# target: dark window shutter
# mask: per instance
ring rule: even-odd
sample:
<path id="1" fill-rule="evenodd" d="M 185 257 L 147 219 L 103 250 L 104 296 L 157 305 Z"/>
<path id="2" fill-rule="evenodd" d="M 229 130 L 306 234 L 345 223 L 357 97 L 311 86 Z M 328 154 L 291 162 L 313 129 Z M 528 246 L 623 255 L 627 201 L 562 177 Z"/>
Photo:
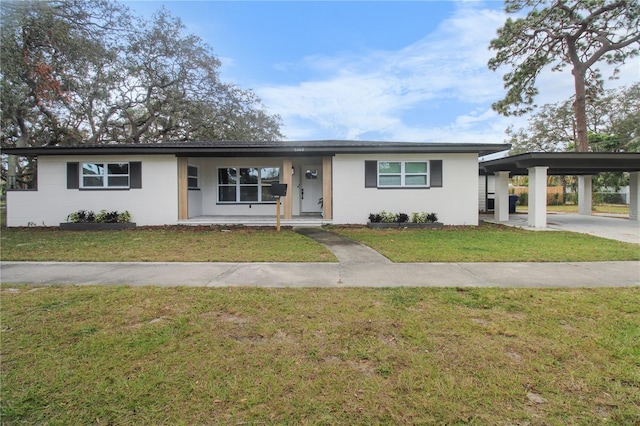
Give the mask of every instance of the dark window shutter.
<path id="1" fill-rule="evenodd" d="M 137 189 L 142 188 L 141 162 L 129 162 L 130 182 L 130 188 Z"/>
<path id="2" fill-rule="evenodd" d="M 442 164 L 442 160 L 430 160 L 430 187 L 443 187 Z"/>
<path id="3" fill-rule="evenodd" d="M 67 162 L 67 189 L 79 189 L 79 162 Z"/>
<path id="4" fill-rule="evenodd" d="M 365 161 L 365 188 L 377 188 L 377 161 Z"/>

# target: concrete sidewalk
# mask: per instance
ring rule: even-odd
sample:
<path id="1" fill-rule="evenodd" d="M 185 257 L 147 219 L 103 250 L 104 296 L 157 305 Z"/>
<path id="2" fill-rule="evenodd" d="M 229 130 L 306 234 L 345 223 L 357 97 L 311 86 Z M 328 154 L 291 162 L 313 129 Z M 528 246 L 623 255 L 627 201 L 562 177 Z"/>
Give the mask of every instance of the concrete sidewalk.
<path id="1" fill-rule="evenodd" d="M 527 262 L 511 263 L 393 263 L 376 251 L 357 242 L 316 227 L 312 228 L 293 228 L 296 232 L 311 238 L 330 249 L 338 258 L 339 263 L 160 263 L 126 262 L 119 263 L 101 262 L 0 262 L 1 283 L 49 285 L 64 284 L 87 285 L 91 284 L 224 287 L 229 286 L 290 287 L 394 287 L 399 286 L 452 287 L 612 287 L 640 285 L 640 262 L 536 263 Z"/>
<path id="2" fill-rule="evenodd" d="M 93 262 L 79 263 L 55 262 L 4 262 L 0 264 L 1 280 L 3 284 L 27 284 L 46 285 L 65 284 L 88 285 L 95 284 L 140 286 L 145 285 L 168 286 L 234 287 L 241 286 L 274 287 L 393 287 L 398 286 L 421 287 L 511 287 L 515 288 L 540 287 L 570 288 L 575 287 L 616 287 L 640 285 L 640 261 L 628 262 L 546 263 L 411 263 L 407 264 L 335 263 L 122 263 Z"/>

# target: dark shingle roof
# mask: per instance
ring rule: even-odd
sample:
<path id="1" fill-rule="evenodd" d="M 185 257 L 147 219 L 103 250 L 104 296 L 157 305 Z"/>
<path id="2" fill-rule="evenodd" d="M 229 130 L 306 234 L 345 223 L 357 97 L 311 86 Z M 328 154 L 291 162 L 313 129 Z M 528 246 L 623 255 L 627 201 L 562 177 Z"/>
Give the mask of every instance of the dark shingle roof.
<path id="1" fill-rule="evenodd" d="M 394 142 L 374 141 L 326 140 L 313 140 L 311 141 L 224 141 L 202 142 L 174 142 L 150 144 L 116 144 L 63 146 L 3 149 L 3 153 L 28 156 L 49 155 L 72 155 L 103 154 L 120 155 L 143 154 L 147 155 L 170 154 L 178 156 L 305 156 L 316 155 L 333 155 L 339 153 L 476 153 L 482 156 L 510 149 L 510 144 L 453 143 Z"/>

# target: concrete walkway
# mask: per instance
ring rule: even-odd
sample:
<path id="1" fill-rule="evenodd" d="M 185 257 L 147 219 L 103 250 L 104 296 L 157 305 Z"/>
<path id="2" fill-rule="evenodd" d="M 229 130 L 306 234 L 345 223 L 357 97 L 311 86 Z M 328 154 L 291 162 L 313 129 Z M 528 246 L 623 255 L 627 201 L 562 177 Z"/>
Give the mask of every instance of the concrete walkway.
<path id="1" fill-rule="evenodd" d="M 389 287 L 398 286 L 419 287 L 547 287 L 567 288 L 578 287 L 615 287 L 640 285 L 640 262 L 538 263 L 411 263 L 401 264 L 393 263 L 368 247 L 318 228 L 301 228 L 295 230 L 325 245 L 336 254 L 341 263 L 152 263 L 126 262 L 122 263 L 90 262 L 78 263 L 56 262 L 1 262 L 1 282 L 45 285 L 60 284 L 86 285 L 91 284 L 121 285 L 196 286 L 208 287 L 243 286 L 278 287 Z"/>
<path id="2" fill-rule="evenodd" d="M 370 264 L 389 265 L 393 263 L 381 254 L 369 247 L 357 242 L 334 233 L 330 232 L 318 227 L 294 227 L 293 231 L 312 239 L 326 247 L 333 252 L 341 264 Z"/>

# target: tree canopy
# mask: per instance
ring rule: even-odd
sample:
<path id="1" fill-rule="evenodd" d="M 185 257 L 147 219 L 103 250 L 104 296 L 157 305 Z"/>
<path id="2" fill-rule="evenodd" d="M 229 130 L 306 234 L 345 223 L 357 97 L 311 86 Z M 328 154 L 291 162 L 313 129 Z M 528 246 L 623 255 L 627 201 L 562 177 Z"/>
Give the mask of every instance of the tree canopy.
<path id="1" fill-rule="evenodd" d="M 498 31 L 498 37 L 491 41 L 490 49 L 497 51 L 488 64 L 490 69 L 495 71 L 505 67 L 510 68 L 503 78 L 507 93 L 503 99 L 493 104 L 494 109 L 503 115 L 518 115 L 531 111 L 534 99 L 538 92 L 536 80 L 542 70 L 549 66 L 555 71 L 571 66 L 575 89 L 574 110 L 575 120 L 576 146 L 579 151 L 588 151 L 588 143 L 586 113 L 586 102 L 602 90 L 603 81 L 599 70 L 594 66 L 599 62 L 603 61 L 614 66 L 614 75 L 618 72 L 619 66 L 629 58 L 637 55 L 640 44 L 640 4 L 635 0 L 505 0 L 506 13 L 517 15 L 515 19 L 509 18 Z"/>
<path id="2" fill-rule="evenodd" d="M 54 0 L 50 1 L 4 2 L 0 3 L 2 23 L 0 60 L 2 64 L 0 83 L 2 147 L 14 147 L 116 143 L 155 143 L 167 141 L 266 140 L 281 139 L 280 117 L 268 113 L 258 97 L 252 92 L 222 81 L 219 76 L 220 61 L 206 43 L 196 35 L 186 33 L 181 21 L 161 8 L 149 21 L 133 16 L 129 9 L 114 0 Z M 20 180 L 20 167 L 31 167 L 11 159 L 2 173 L 18 174 L 9 180 Z"/>
<path id="3" fill-rule="evenodd" d="M 596 152 L 640 152 L 640 83 L 636 83 L 631 86 L 608 90 L 589 104 L 586 110 L 589 150 Z M 507 130 L 508 138 L 507 142 L 513 144 L 512 153 L 539 152 L 573 151 L 577 142 L 575 118 L 573 112 L 574 98 L 554 104 L 544 105 L 528 119 L 528 127 L 516 130 L 512 128 Z"/>
<path id="4" fill-rule="evenodd" d="M 608 90 L 588 105 L 586 110 L 589 150 L 595 152 L 640 152 L 640 83 L 636 83 L 631 86 Z M 544 105 L 528 119 L 528 127 L 516 130 L 512 128 L 507 130 L 508 142 L 512 144 L 511 154 L 530 152 L 551 152 L 574 151 L 577 142 L 575 118 L 573 112 L 574 98 L 554 104 Z M 593 181 L 593 189 L 612 188 L 619 188 L 628 184 L 628 173 L 600 173 Z"/>

